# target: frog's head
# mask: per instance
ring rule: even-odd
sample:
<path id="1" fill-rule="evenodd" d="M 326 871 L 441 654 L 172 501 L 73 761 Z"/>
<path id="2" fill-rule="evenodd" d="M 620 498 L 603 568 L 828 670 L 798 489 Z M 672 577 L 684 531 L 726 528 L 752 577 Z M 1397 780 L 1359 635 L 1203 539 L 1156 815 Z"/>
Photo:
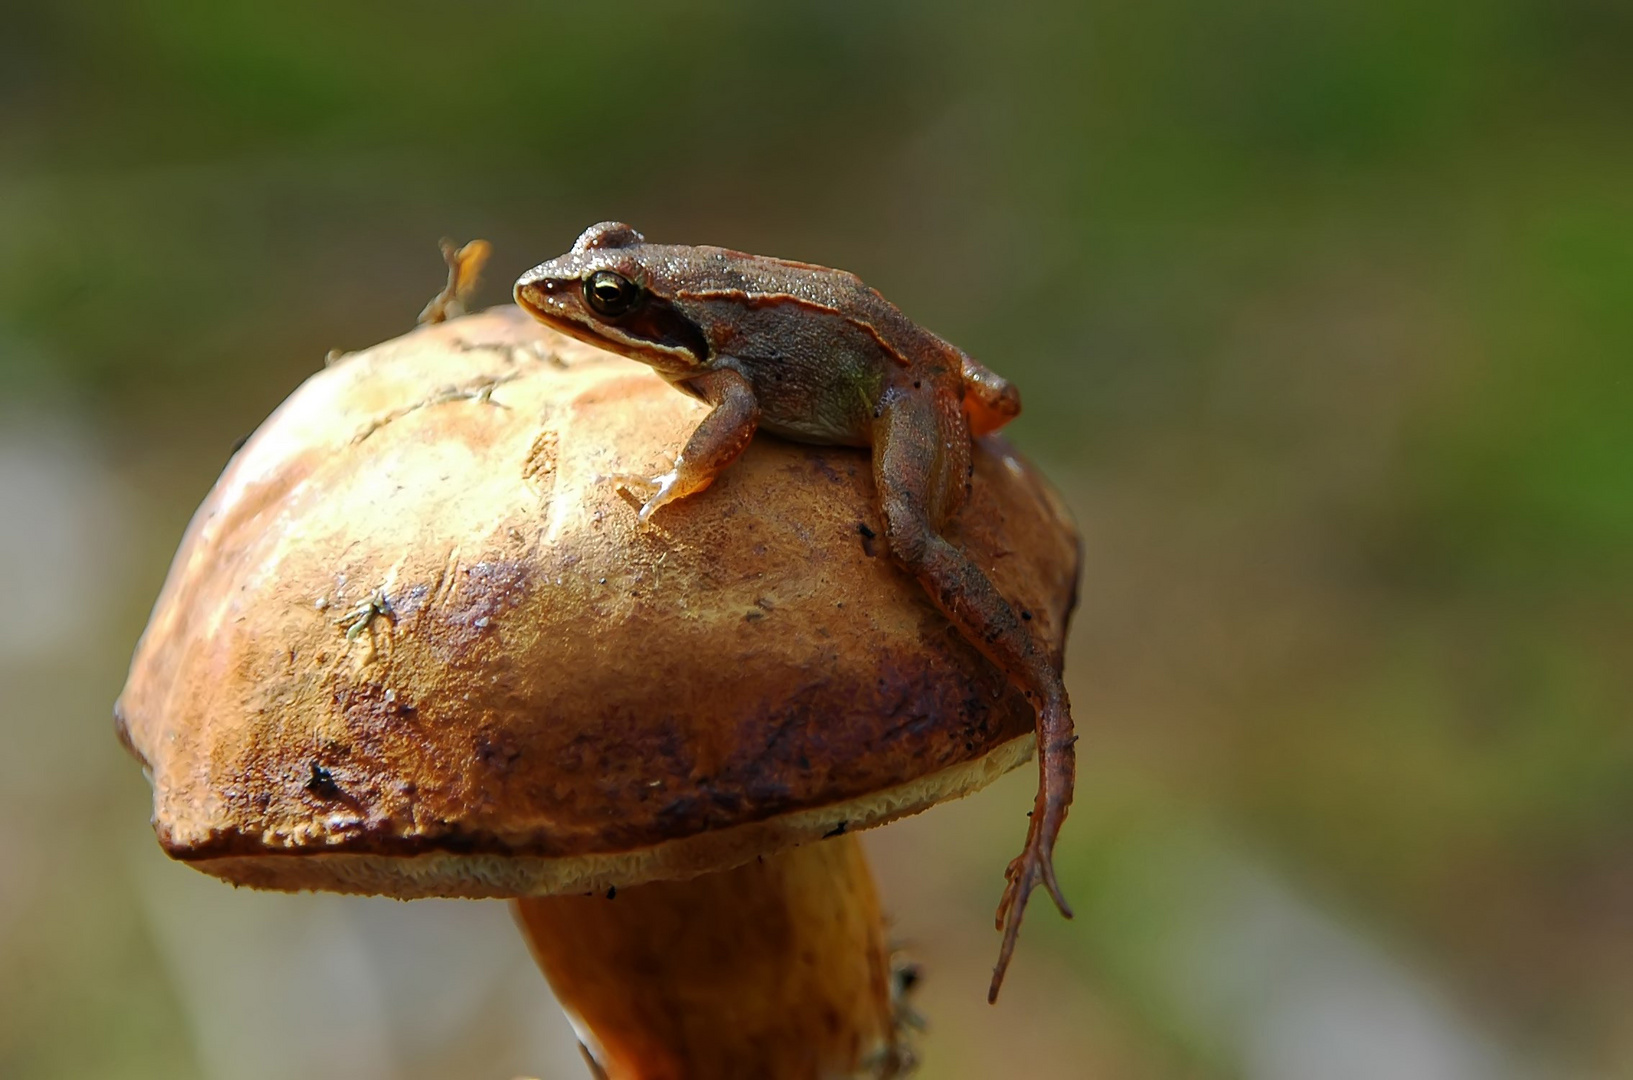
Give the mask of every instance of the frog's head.
<path id="1" fill-rule="evenodd" d="M 705 333 L 654 283 L 653 262 L 665 258 L 664 250 L 648 244 L 643 236 L 629 225 L 606 221 L 585 230 L 568 253 L 534 267 L 519 278 L 513 293 L 518 304 L 541 322 L 571 336 L 646 363 L 670 378 L 693 374 L 707 367 L 710 351 Z"/>

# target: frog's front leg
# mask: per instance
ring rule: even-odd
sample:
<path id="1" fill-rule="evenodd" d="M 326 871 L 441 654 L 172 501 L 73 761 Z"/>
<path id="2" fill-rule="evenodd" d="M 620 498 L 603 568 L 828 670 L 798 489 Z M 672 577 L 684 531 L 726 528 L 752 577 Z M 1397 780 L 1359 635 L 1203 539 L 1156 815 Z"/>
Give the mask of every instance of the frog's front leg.
<path id="1" fill-rule="evenodd" d="M 645 499 L 638 515 L 644 526 L 658 509 L 672 501 L 706 489 L 718 474 L 735 460 L 749 444 L 759 423 L 760 409 L 749 381 L 733 369 L 721 368 L 689 380 L 687 385 L 713 408 L 695 429 L 669 471 L 654 477 L 618 473 L 609 478 Z"/>
<path id="2" fill-rule="evenodd" d="M 891 553 L 916 578 L 947 617 L 1022 690 L 1035 709 L 1040 780 L 1023 853 L 1010 864 L 997 918 L 1004 935 L 988 998 L 995 1000 L 1014 948 L 1029 895 L 1040 884 L 1049 891 L 1064 916 L 1072 915 L 1056 880 L 1051 854 L 1072 798 L 1075 775 L 1075 739 L 1066 692 L 1053 663 L 985 573 L 939 533 L 944 521 L 960 504 L 968 469 L 969 435 L 960 411 L 935 397 L 898 392 L 886 398 L 874 431 L 873 465 Z"/>

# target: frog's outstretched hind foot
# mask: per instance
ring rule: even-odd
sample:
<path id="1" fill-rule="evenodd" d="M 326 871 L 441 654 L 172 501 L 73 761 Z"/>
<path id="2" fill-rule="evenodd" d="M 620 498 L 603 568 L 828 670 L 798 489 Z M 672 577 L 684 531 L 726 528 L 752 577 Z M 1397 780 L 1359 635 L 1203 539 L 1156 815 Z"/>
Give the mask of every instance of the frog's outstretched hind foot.
<path id="1" fill-rule="evenodd" d="M 1039 760 L 1040 782 L 1031 817 L 1026 844 L 1021 854 L 1010 863 L 1006 871 L 1006 887 L 996 913 L 996 926 L 1004 933 L 989 992 L 989 1003 L 995 1002 L 1017 942 L 1019 931 L 1030 895 L 1041 883 L 1065 919 L 1074 916 L 1056 877 L 1052 859 L 1055 842 L 1071 802 L 1075 775 L 1075 752 L 1069 712 L 1063 700 L 1047 704 L 1039 713 Z"/>
<path id="2" fill-rule="evenodd" d="M 1052 853 L 1033 849 L 1029 844 L 1028 849 L 1011 861 L 1006 871 L 1006 888 L 996 913 L 995 928 L 1006 931 L 1006 947 L 1017 934 L 1024 908 L 1032 891 L 1040 884 L 1044 886 L 1064 918 L 1070 919 L 1074 915 L 1060 888 L 1052 863 Z"/>
<path id="3" fill-rule="evenodd" d="M 1055 876 L 1051 854 L 1033 846 L 1033 840 L 1029 839 L 1027 850 L 1010 863 L 1006 871 L 1007 884 L 996 913 L 996 927 L 1004 932 L 999 957 L 994 969 L 988 996 L 989 1003 L 995 1003 L 1016 946 L 1027 903 L 1033 890 L 1041 884 L 1045 887 L 1063 916 L 1070 919 L 1073 914 L 1063 895 Z"/>

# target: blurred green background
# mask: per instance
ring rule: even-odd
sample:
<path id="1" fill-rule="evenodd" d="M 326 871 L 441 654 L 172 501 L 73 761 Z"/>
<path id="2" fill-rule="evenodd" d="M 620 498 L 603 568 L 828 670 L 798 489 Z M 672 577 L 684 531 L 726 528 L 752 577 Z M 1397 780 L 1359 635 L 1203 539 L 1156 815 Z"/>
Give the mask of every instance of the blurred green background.
<path id="1" fill-rule="evenodd" d="M 113 739 L 109 709 L 175 541 L 234 444 L 334 348 L 358 348 L 404 331 L 442 279 L 436 239 L 484 236 L 497 246 L 484 300 L 598 219 L 623 218 L 660 241 L 717 243 L 854 269 L 914 317 L 1021 384 L 1028 408 L 1012 434 L 1065 491 L 1086 533 L 1088 563 L 1067 672 L 1084 738 L 1080 795 L 1059 856 L 1077 921 L 1036 906 L 1000 1007 L 983 1004 L 1001 870 L 1022 835 L 1032 774 L 871 837 L 897 930 L 926 964 L 924 1077 L 1455 1079 L 1498 1076 L 1633 1077 L 1633 7 L 1620 0 L 1150 0 L 1144 3 L 471 4 L 58 0 L 7 7 L 0 36 L 0 1078 L 578 1077 L 583 1070 L 500 905 L 255 896 L 167 863 L 150 837 L 146 784 Z"/>

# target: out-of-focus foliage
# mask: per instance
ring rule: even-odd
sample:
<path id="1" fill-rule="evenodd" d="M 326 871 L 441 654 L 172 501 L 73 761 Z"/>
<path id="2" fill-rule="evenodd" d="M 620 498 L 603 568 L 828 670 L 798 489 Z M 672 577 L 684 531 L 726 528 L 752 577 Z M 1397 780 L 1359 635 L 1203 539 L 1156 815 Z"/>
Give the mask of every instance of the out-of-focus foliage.
<path id="1" fill-rule="evenodd" d="M 1021 384 L 1028 408 L 1013 437 L 1057 476 L 1085 527 L 1089 563 L 1068 672 L 1085 737 L 1083 790 L 1062 846 L 1077 922 L 1036 910 L 1000 1010 L 978 1007 L 1000 870 L 1022 834 L 1029 777 L 883 836 L 886 894 L 930 963 L 928 1076 L 1292 1076 L 1289 1064 L 1371 1045 L 1370 1075 L 1392 1075 L 1378 1016 L 1431 1016 L 1446 1075 L 1633 1070 L 1633 125 L 1633 7 L 1610 0 L 1395 0 L 607 5 L 58 0 L 8 9 L 0 35 L 0 757 L 0 1076 L 246 1076 L 220 1032 L 237 1012 L 199 989 L 220 966 L 189 952 L 172 900 L 249 912 L 252 898 L 180 883 L 143 831 L 144 785 L 112 739 L 106 713 L 175 538 L 231 446 L 334 347 L 359 347 L 401 331 L 440 284 L 439 236 L 495 242 L 488 296 L 592 222 L 617 216 L 662 240 L 718 243 L 853 268 L 913 315 Z M 505 1075 L 519 1036 L 485 1004 L 418 1058 L 380 1065 L 335 1016 L 333 1076 Z M 314 993 L 296 967 L 267 1002 Z M 408 1031 L 388 992 L 380 1030 Z M 431 947 L 404 985 L 447 960 Z"/>

